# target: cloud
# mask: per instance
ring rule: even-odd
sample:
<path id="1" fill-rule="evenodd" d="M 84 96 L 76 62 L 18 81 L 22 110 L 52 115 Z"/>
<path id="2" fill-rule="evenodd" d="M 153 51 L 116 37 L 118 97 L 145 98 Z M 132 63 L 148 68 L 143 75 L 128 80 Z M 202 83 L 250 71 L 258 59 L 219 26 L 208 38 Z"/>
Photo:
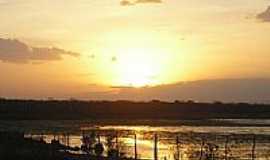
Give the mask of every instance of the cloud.
<path id="1" fill-rule="evenodd" d="M 117 57 L 115 56 L 114 55 L 111 59 L 112 62 L 116 62 L 117 61 Z"/>
<path id="2" fill-rule="evenodd" d="M 79 57 L 79 53 L 72 52 L 61 49 L 54 47 L 48 48 L 50 47 L 32 47 L 16 39 L 6 39 L 0 38 L 0 60 L 5 62 L 16 63 L 26 63 L 34 61 L 50 61 L 61 60 L 63 55 L 67 55 L 75 57 Z"/>
<path id="3" fill-rule="evenodd" d="M 124 6 L 128 6 L 133 5 L 135 4 L 128 0 L 122 0 L 121 2 L 120 0 L 120 5 Z"/>
<path id="4" fill-rule="evenodd" d="M 125 6 L 129 6 L 139 4 L 154 3 L 162 3 L 162 0 L 132 0 L 134 1 L 130 0 L 121 0 L 120 3 L 120 5 Z"/>
<path id="5" fill-rule="evenodd" d="M 267 10 L 257 15 L 257 18 L 265 22 L 270 22 L 270 6 L 266 9 Z"/>
<path id="6" fill-rule="evenodd" d="M 112 86 L 109 88 L 116 89 L 133 89 L 135 87 L 129 86 Z"/>
<path id="7" fill-rule="evenodd" d="M 0 5 L 3 5 L 8 4 L 8 1 L 4 0 L 0 0 Z"/>
<path id="8" fill-rule="evenodd" d="M 96 57 L 94 54 L 90 54 L 92 55 L 88 56 L 88 58 L 93 59 L 97 58 Z"/>
<path id="9" fill-rule="evenodd" d="M 162 3 L 162 0 L 137 0 L 136 3 Z"/>
<path id="10" fill-rule="evenodd" d="M 128 100 L 145 101 L 149 101 L 153 99 L 158 99 L 164 101 L 185 100 L 193 100 L 203 102 L 212 102 L 216 101 L 231 102 L 238 102 L 261 103 L 270 103 L 270 79 L 261 79 L 227 79 L 205 80 L 185 82 L 181 82 L 174 84 L 169 84 L 157 86 L 152 86 L 140 88 L 136 88 L 127 86 L 112 86 L 111 89 L 117 90 L 111 94 L 110 92 L 97 95 L 90 95 L 90 99 L 105 100 Z"/>

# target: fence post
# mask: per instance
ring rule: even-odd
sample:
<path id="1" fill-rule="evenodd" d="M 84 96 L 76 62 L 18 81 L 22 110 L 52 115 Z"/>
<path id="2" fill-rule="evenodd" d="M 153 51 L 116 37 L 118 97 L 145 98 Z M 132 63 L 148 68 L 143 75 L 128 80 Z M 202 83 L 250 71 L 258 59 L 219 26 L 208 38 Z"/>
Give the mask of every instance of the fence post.
<path id="1" fill-rule="evenodd" d="M 179 142 L 180 144 L 179 140 L 179 138 L 178 134 L 176 138 L 177 152 L 177 160 L 181 160 L 180 152 L 179 149 L 180 151 Z"/>
<path id="2" fill-rule="evenodd" d="M 255 160 L 256 157 L 255 156 L 256 142 L 256 135 L 253 135 L 253 139 L 252 152 L 252 160 Z"/>
<path id="3" fill-rule="evenodd" d="M 228 146 L 229 140 L 229 136 L 226 136 L 225 147 L 225 160 L 228 160 Z"/>
<path id="4" fill-rule="evenodd" d="M 135 160 L 137 160 L 137 137 L 135 132 L 134 139 L 134 152 Z"/>
<path id="5" fill-rule="evenodd" d="M 156 133 L 154 136 L 154 160 L 158 160 L 158 137 Z"/>
<path id="6" fill-rule="evenodd" d="M 116 146 L 118 154 L 117 155 L 118 159 L 120 156 L 120 150 L 119 146 L 118 142 L 119 144 L 118 139 L 118 134 L 116 134 Z"/>
<path id="7" fill-rule="evenodd" d="M 67 133 L 67 146 L 70 147 L 70 140 L 69 133 Z"/>
<path id="8" fill-rule="evenodd" d="M 200 152 L 200 160 L 202 160 L 203 155 L 203 151 L 204 143 L 205 143 L 203 138 L 202 138 Z"/>

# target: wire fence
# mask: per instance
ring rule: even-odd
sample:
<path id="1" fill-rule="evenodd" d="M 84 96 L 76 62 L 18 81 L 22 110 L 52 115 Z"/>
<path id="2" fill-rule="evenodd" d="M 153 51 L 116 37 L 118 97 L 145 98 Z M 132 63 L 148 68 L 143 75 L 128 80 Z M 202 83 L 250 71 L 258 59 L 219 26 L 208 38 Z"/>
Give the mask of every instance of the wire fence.
<path id="1" fill-rule="evenodd" d="M 226 134 L 204 133 L 183 133 L 141 132 L 119 131 L 102 131 L 87 131 L 82 133 L 36 134 L 26 134 L 25 136 L 29 138 L 38 139 L 43 138 L 46 142 L 50 143 L 51 140 L 55 139 L 59 140 L 62 144 L 74 147 L 81 147 L 85 143 L 83 139 L 89 135 L 88 138 L 92 140 L 90 146 L 94 147 L 96 143 L 101 143 L 104 147 L 104 151 L 103 155 L 107 156 L 112 149 L 116 151 L 119 157 L 123 157 L 135 159 L 171 160 L 270 160 L 270 135 L 240 134 Z M 80 149 L 80 153 L 84 153 Z"/>

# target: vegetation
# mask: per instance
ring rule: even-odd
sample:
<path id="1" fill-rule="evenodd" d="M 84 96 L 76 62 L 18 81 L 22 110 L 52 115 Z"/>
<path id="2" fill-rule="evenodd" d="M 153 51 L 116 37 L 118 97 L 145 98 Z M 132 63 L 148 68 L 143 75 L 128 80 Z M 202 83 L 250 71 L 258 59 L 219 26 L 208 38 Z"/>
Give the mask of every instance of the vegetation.
<path id="1" fill-rule="evenodd" d="M 198 103 L 191 101 L 184 102 L 178 101 L 172 103 L 155 100 L 148 102 L 115 101 L 89 101 L 67 100 L 63 101 L 55 100 L 18 100 L 0 99 L 0 119 L 3 120 L 74 120 L 89 119 L 93 120 L 110 119 L 154 119 L 158 120 L 162 119 L 169 120 L 192 119 L 206 119 L 229 118 L 270 118 L 270 105 L 262 104 L 231 103 L 223 103 L 219 102 L 209 103 Z"/>

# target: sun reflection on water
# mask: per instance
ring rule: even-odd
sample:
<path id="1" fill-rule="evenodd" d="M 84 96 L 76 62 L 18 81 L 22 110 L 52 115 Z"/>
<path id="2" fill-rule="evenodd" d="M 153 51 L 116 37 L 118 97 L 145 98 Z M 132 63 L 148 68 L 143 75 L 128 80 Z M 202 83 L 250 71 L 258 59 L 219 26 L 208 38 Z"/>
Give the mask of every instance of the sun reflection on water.
<path id="1" fill-rule="evenodd" d="M 104 126 L 102 127 L 89 129 L 85 128 L 82 132 L 71 133 L 67 134 L 67 132 L 63 133 L 49 134 L 29 134 L 24 136 L 39 140 L 37 139 L 43 138 L 46 143 L 50 143 L 54 139 L 59 140 L 61 144 L 68 145 L 72 147 L 81 147 L 83 134 L 90 134 L 95 131 L 97 142 L 99 138 L 104 147 L 105 151 L 102 155 L 106 156 L 110 148 L 108 145 L 108 140 L 111 139 L 115 144 L 117 141 L 117 145 L 112 145 L 115 147 L 126 157 L 133 158 L 135 157 L 135 142 L 137 147 L 137 155 L 138 159 L 154 159 L 155 142 L 154 135 L 157 135 L 158 139 L 157 143 L 158 159 L 167 160 L 188 160 L 197 159 L 201 156 L 209 156 L 213 155 L 224 159 L 226 137 L 228 134 L 221 133 L 221 128 L 216 127 L 215 133 L 212 133 L 213 128 L 203 128 L 205 132 L 187 132 L 185 129 L 181 131 L 181 127 L 171 127 L 172 129 L 168 131 L 168 127 L 131 126 Z M 250 157 L 251 153 L 252 139 L 252 135 L 241 134 L 239 129 L 239 134 L 233 134 L 229 145 L 230 149 L 230 156 L 241 157 Z M 269 152 L 270 144 L 266 140 L 261 138 L 260 142 L 256 143 L 257 153 L 261 160 L 265 160 L 270 157 Z M 246 131 L 246 128 L 242 129 Z"/>

